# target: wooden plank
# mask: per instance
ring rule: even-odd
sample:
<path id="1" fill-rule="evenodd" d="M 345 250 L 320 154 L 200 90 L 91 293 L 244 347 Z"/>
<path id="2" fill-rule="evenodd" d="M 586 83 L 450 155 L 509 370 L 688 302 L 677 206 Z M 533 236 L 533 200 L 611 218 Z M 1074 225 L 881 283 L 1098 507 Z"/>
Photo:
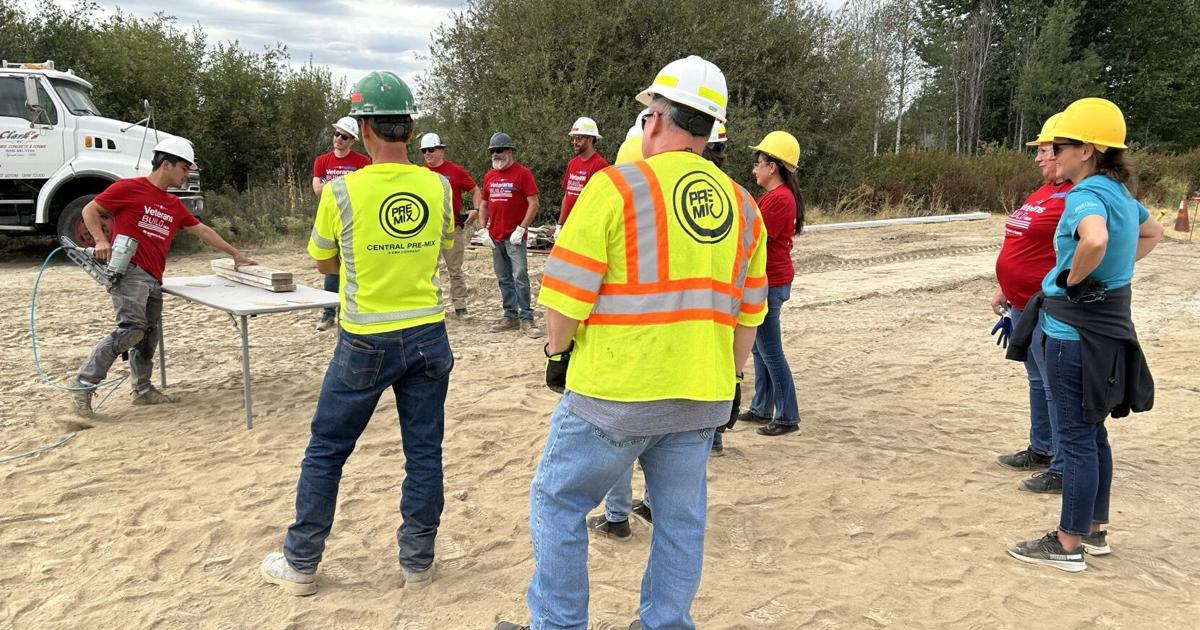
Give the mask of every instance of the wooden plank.
<path id="1" fill-rule="evenodd" d="M 295 290 L 295 284 L 291 282 L 274 282 L 260 278 L 217 269 L 213 271 L 218 276 L 234 282 L 274 292 L 286 292 Z"/>
<path id="2" fill-rule="evenodd" d="M 242 266 L 236 269 L 234 267 L 234 261 L 228 258 L 212 260 L 210 265 L 214 271 L 221 270 L 240 273 L 273 281 L 282 281 L 291 282 L 294 275 L 290 272 L 278 270 L 258 265 Z"/>

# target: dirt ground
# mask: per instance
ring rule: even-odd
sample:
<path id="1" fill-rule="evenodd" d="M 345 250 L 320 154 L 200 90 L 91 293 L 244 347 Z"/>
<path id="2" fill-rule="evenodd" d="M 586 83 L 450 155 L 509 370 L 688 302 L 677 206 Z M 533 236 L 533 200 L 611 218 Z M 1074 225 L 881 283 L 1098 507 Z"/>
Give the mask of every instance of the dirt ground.
<path id="1" fill-rule="evenodd" d="M 1200 245 L 1172 234 L 1137 268 L 1134 318 L 1158 386 L 1154 411 L 1108 423 L 1116 459 L 1110 556 L 1090 559 L 1087 572 L 1068 574 L 1011 560 L 1005 545 L 1049 531 L 1058 523 L 1059 499 L 1017 491 L 1022 474 L 1000 468 L 994 457 L 1027 443 L 1027 394 L 1022 366 L 1004 359 L 988 334 L 995 319 L 988 306 L 1003 218 L 982 221 L 805 234 L 796 241 L 797 278 L 782 320 L 787 353 L 798 384 L 803 421 L 800 434 L 766 439 L 745 425 L 726 435 L 727 455 L 712 460 L 704 578 L 692 611 L 700 628 L 1180 629 L 1196 627 L 1200 611 L 1199 444 L 1193 431 L 1200 402 Z M 337 517 L 313 598 L 293 598 L 258 577 L 263 555 L 278 548 L 293 513 L 294 489 L 315 400 L 336 337 L 315 331 L 316 312 L 268 315 L 250 321 L 256 428 L 244 429 L 239 337 L 225 314 L 167 297 L 164 323 L 170 391 L 182 400 L 173 406 L 132 407 L 126 385 L 103 406 L 99 425 L 35 456 L 0 465 L 0 628 L 315 628 L 490 629 L 497 619 L 526 620 L 524 591 L 533 567 L 527 522 L 528 489 L 557 396 L 543 386 L 541 342 L 487 331 L 500 305 L 487 251 L 468 251 L 472 319 L 448 323 L 456 359 L 447 406 L 445 467 L 447 502 L 438 542 L 438 577 L 430 590 L 405 592 L 397 566 L 395 536 L 403 459 L 390 393 L 382 402 L 344 474 Z M 70 435 L 68 398 L 36 379 L 30 349 L 27 301 L 45 249 L 6 254 L 0 351 L 0 458 L 30 451 Z M 38 314 L 39 351 L 50 374 L 64 381 L 110 324 L 110 307 L 100 287 L 64 260 L 44 274 Z M 635 616 L 650 530 L 635 520 L 633 541 L 591 540 L 591 615 L 594 629 L 624 628 Z M 265 265 L 294 271 L 306 283 L 319 287 L 319 278 L 300 250 L 249 252 Z M 216 253 L 173 258 L 167 275 L 202 275 Z M 532 255 L 530 276 L 539 277 L 545 257 Z"/>

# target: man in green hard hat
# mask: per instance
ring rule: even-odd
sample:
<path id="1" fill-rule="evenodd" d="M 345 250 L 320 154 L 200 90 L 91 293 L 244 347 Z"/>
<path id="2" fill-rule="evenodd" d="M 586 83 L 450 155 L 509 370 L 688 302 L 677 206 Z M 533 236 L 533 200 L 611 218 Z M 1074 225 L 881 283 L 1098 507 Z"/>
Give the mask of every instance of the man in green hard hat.
<path id="1" fill-rule="evenodd" d="M 325 185 L 307 249 L 320 272 L 340 275 L 339 339 L 319 396 L 297 488 L 295 522 L 288 528 L 282 551 L 268 554 L 261 566 L 262 577 L 297 596 L 316 593 L 315 573 L 331 530 L 342 469 L 386 388 L 394 390 L 405 458 L 405 472 L 400 503 L 399 560 L 407 589 L 428 586 L 434 575 L 434 545 L 444 503 L 442 459 L 445 402 L 453 359 L 445 328 L 438 269 L 439 250 L 451 248 L 453 227 L 451 187 L 443 176 L 409 162 L 406 142 L 413 137 L 415 106 L 411 90 L 395 73 L 372 71 L 353 86 L 350 114 L 359 121 L 361 139 L 373 163 Z"/>

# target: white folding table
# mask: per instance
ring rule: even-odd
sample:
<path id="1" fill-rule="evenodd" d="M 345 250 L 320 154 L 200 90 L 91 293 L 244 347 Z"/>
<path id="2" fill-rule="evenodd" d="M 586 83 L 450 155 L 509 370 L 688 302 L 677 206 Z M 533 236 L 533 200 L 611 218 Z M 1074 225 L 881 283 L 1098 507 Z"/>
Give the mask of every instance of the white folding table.
<path id="1" fill-rule="evenodd" d="M 164 278 L 162 287 L 164 293 L 226 312 L 239 330 L 241 338 L 245 417 L 247 429 L 253 428 L 252 413 L 251 381 L 249 369 L 248 318 L 262 314 L 339 306 L 338 294 L 298 284 L 294 291 L 275 293 L 264 289 L 237 283 L 215 275 L 208 276 L 174 277 Z M 165 335 L 159 332 L 159 362 L 161 387 L 166 388 L 165 363 Z"/>

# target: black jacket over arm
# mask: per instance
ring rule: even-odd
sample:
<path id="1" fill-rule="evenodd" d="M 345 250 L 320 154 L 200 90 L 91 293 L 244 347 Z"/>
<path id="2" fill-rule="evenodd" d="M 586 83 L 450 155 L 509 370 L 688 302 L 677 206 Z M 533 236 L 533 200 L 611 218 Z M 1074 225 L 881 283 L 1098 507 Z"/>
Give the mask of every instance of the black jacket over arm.
<path id="1" fill-rule="evenodd" d="M 1103 422 L 1108 415 L 1119 419 L 1133 412 L 1149 411 L 1153 406 L 1154 398 L 1153 379 L 1137 338 L 1131 317 L 1131 288 L 1127 286 L 1108 291 L 1103 301 L 1083 304 L 1073 303 L 1062 297 L 1047 297 L 1039 292 L 1029 300 L 1009 343 L 1006 358 L 1018 361 L 1026 359 L 1035 326 L 1039 325 L 1041 310 L 1078 330 L 1082 347 L 1083 378 L 1082 383 L 1084 420 L 1093 423 Z"/>

